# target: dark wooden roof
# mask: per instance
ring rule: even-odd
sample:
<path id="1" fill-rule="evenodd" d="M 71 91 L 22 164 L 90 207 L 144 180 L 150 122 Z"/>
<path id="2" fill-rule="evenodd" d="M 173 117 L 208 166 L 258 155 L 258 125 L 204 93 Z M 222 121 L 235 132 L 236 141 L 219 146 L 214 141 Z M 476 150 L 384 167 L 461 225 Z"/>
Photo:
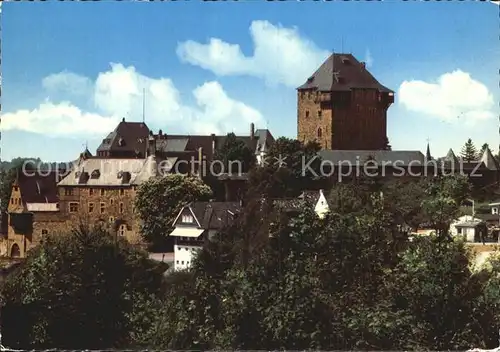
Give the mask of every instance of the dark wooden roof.
<path id="1" fill-rule="evenodd" d="M 126 122 L 124 118 L 118 125 L 113 132 L 112 132 L 104 139 L 99 147 L 98 146 L 97 152 L 109 152 L 110 154 L 117 153 L 124 155 L 126 154 L 130 155 L 135 154 L 138 150 L 143 158 L 146 151 L 149 133 L 149 128 L 144 122 Z"/>
<path id="2" fill-rule="evenodd" d="M 240 202 L 194 202 L 186 206 L 190 208 L 203 229 L 207 230 L 216 229 L 220 229 L 230 224 L 235 219 L 235 215 L 239 213 L 242 208 Z"/>
<path id="3" fill-rule="evenodd" d="M 381 92 L 388 93 L 393 93 L 393 91 L 379 83 L 366 68 L 364 64 L 360 62 L 351 54 L 332 54 L 314 73 L 304 84 L 297 88 L 298 90 L 307 89 L 315 89 L 326 92 L 333 91 L 348 91 L 355 88 L 362 89 L 376 89 Z M 334 72 L 338 72 L 338 79 L 336 81 Z"/>
<path id="4" fill-rule="evenodd" d="M 58 192 L 57 188 L 58 178 L 60 178 L 60 173 L 55 171 L 51 172 L 27 171 L 25 174 L 20 171 L 17 182 L 20 189 L 22 199 L 24 203 L 58 203 Z"/>

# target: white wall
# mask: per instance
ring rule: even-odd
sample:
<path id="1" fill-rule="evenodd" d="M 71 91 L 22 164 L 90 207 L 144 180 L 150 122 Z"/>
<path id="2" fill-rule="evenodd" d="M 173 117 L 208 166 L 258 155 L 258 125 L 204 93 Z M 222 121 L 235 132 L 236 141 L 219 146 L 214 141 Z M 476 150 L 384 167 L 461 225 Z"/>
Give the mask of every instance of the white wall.
<path id="1" fill-rule="evenodd" d="M 202 247 L 198 246 L 186 245 L 179 245 L 175 244 L 174 247 L 174 269 L 179 270 L 186 269 L 190 267 L 194 259 L 196 254 Z"/>

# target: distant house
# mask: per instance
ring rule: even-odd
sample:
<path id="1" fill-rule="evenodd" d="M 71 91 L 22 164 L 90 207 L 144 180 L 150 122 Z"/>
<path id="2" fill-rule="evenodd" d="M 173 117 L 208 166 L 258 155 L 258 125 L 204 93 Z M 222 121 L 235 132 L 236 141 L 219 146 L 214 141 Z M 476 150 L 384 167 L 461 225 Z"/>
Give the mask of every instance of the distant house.
<path id="1" fill-rule="evenodd" d="M 328 203 L 322 189 L 318 191 L 305 191 L 297 198 L 272 199 L 273 206 L 282 210 L 286 212 L 298 212 L 305 207 L 309 207 L 313 209 L 320 218 L 324 218 L 330 210 Z"/>
<path id="2" fill-rule="evenodd" d="M 174 252 L 174 270 L 180 270 L 190 268 L 196 254 L 203 246 L 208 241 L 219 231 L 233 222 L 237 217 L 241 210 L 241 202 L 192 202 L 182 208 L 173 223 L 175 229 L 168 235 L 175 237 Z"/>
<path id="3" fill-rule="evenodd" d="M 487 228 L 486 224 L 483 220 L 470 216 L 466 215 L 459 218 L 450 225 L 449 231 L 452 236 L 461 236 L 468 242 L 483 242 L 487 237 Z"/>

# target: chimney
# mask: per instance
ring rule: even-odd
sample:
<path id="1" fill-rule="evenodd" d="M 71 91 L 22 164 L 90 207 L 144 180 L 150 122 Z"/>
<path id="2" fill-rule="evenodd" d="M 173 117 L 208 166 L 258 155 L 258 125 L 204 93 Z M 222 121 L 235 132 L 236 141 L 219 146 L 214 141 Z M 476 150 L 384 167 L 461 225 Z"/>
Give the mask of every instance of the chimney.
<path id="1" fill-rule="evenodd" d="M 365 69 L 366 69 L 366 63 L 365 62 L 361 62 L 362 68 Z"/>
<path id="2" fill-rule="evenodd" d="M 216 137 L 215 139 L 216 135 L 215 134 L 211 134 L 212 140 L 212 155 L 216 154 L 215 153 L 216 145 L 215 141 L 216 143 Z"/>
<path id="3" fill-rule="evenodd" d="M 254 123 L 251 123 L 250 126 L 250 139 L 253 140 L 255 136 L 255 128 Z"/>
<path id="4" fill-rule="evenodd" d="M 125 122 L 125 118 L 123 116 L 122 121 L 123 122 Z"/>
<path id="5" fill-rule="evenodd" d="M 158 133 L 159 137 L 162 137 L 163 135 L 161 128 Z"/>

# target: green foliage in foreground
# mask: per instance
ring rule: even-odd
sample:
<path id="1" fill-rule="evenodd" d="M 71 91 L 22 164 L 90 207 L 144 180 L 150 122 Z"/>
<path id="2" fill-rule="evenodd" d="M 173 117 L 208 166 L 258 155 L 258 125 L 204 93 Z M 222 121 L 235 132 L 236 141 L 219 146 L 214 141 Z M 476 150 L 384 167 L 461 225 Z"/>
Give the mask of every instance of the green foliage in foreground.
<path id="1" fill-rule="evenodd" d="M 100 229 L 88 229 L 83 226 L 69 234 L 56 237 L 49 237 L 30 253 L 25 263 L 15 272 L 7 277 L 1 291 L 3 303 L 2 316 L 2 343 L 12 348 L 73 348 L 84 349 L 107 348 L 128 345 L 131 339 L 131 328 L 140 318 L 132 318 L 138 314 L 137 307 L 142 309 L 141 302 L 159 292 L 163 272 L 166 268 L 150 261 L 146 253 L 135 249 L 124 241 L 115 242 L 112 236 Z"/>

